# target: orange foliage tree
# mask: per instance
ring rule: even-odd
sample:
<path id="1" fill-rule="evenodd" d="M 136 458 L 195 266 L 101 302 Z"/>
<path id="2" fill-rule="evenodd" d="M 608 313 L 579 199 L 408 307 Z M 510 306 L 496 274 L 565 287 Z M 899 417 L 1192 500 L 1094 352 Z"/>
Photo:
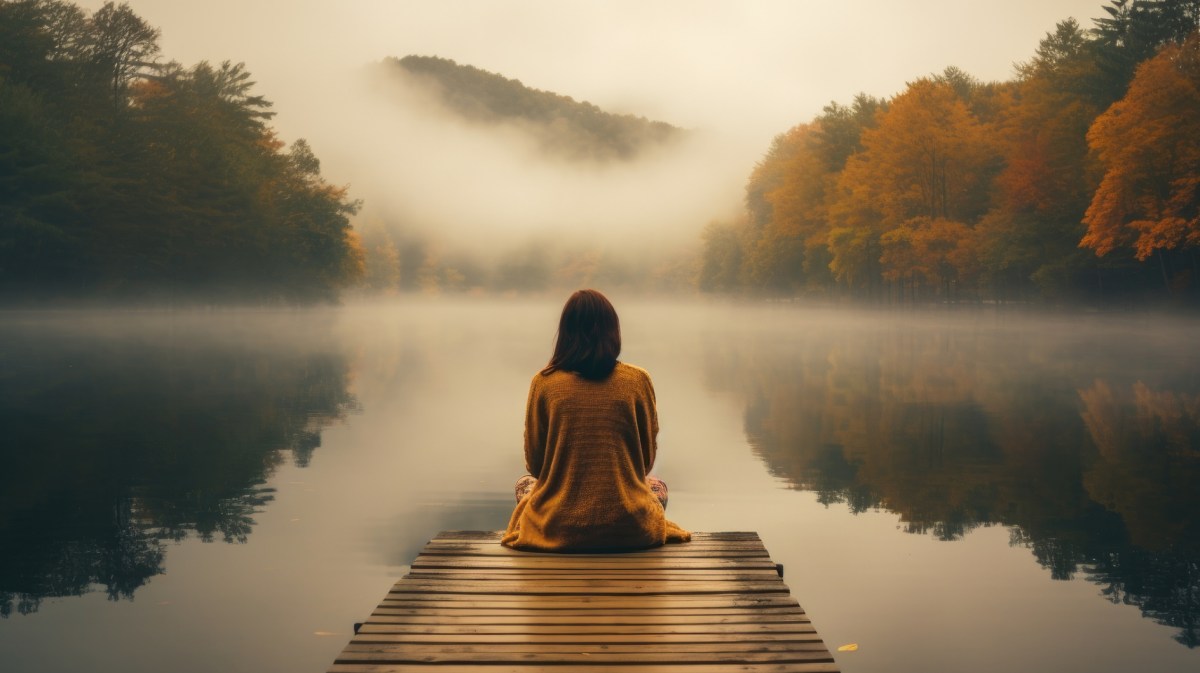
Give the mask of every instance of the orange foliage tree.
<path id="1" fill-rule="evenodd" d="M 880 116 L 878 126 L 865 132 L 862 139 L 864 151 L 850 158 L 840 179 L 845 193 L 861 193 L 875 203 L 888 229 L 916 216 L 970 221 L 982 214 L 981 190 L 986 187 L 989 167 L 994 165 L 994 154 L 983 125 L 978 122 L 949 83 L 920 78 L 893 100 L 889 109 Z"/>
<path id="2" fill-rule="evenodd" d="M 1200 246 L 1200 35 L 1194 34 L 1181 44 L 1169 45 L 1139 67 L 1125 97 L 1096 119 L 1086 138 L 1104 167 L 1104 175 L 1083 218 L 1088 230 L 1079 244 L 1102 256 L 1122 247 L 1131 247 L 1140 261 L 1159 251 Z"/>
<path id="3" fill-rule="evenodd" d="M 983 212 L 987 202 L 987 189 L 996 166 L 996 152 L 988 136 L 987 127 L 978 121 L 950 81 L 922 79 L 910 84 L 906 91 L 892 100 L 888 110 L 879 114 L 877 126 L 862 133 L 863 151 L 851 156 L 839 178 L 830 213 L 836 225 L 828 235 L 833 258 L 830 265 L 838 279 L 855 285 L 876 275 L 892 281 L 904 273 L 899 263 L 906 255 L 902 250 L 924 248 L 920 256 L 928 256 L 940 243 L 914 245 L 912 240 L 926 238 L 935 228 L 938 233 L 929 240 L 969 233 L 969 227 Z M 948 278 L 943 272 L 917 273 L 922 278 Z M 889 262 L 880 258 L 887 251 Z"/>

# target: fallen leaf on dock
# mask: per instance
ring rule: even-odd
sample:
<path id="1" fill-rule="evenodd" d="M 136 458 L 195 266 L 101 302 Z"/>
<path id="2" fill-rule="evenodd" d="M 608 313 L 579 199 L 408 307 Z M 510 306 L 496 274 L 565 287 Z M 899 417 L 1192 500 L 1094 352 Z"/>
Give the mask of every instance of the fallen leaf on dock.
<path id="1" fill-rule="evenodd" d="M 836 651 L 843 652 L 852 652 L 858 650 L 858 643 L 850 643 L 838 647 Z"/>

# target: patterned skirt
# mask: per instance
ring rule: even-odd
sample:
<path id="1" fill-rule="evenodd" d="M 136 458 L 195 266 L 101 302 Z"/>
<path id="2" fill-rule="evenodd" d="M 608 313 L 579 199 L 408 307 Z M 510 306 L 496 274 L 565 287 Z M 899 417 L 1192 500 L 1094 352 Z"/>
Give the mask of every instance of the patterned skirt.
<path id="1" fill-rule="evenodd" d="M 647 476 L 648 485 L 665 510 L 667 505 L 668 497 L 668 487 L 662 480 L 655 476 L 651 475 Z M 524 475 L 517 480 L 515 487 L 515 496 L 517 501 L 519 501 L 531 492 L 536 484 L 537 479 L 530 475 Z"/>

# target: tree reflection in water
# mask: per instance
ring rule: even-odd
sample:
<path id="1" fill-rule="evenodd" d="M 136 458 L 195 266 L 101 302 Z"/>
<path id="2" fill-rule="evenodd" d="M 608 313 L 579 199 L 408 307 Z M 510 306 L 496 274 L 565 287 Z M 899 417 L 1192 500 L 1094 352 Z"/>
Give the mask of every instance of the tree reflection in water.
<path id="1" fill-rule="evenodd" d="M 798 489 L 813 491 L 822 503 L 844 503 L 855 513 L 880 507 L 897 513 L 908 531 L 954 541 L 978 526 L 1011 526 L 1013 544 L 1027 546 L 1055 580 L 1081 575 L 1101 586 L 1101 595 L 1114 602 L 1137 605 L 1145 616 L 1178 629 L 1176 640 L 1190 648 L 1200 645 L 1200 404 L 1200 382 L 1190 367 L 1146 367 L 1130 356 L 1128 344 L 1097 348 L 1060 339 L 1022 338 L 1018 333 L 985 337 L 971 331 L 901 328 L 850 333 L 803 334 L 783 341 L 777 336 L 710 342 L 707 378 L 712 389 L 734 389 L 746 400 L 745 429 L 753 449 L 772 473 Z"/>
<path id="2" fill-rule="evenodd" d="M 205 541 L 245 542 L 255 524 L 254 515 L 274 497 L 266 479 L 289 456 L 297 466 L 308 465 L 323 428 L 353 409 L 346 362 L 321 338 L 275 340 L 271 334 L 250 334 L 204 323 L 179 325 L 163 318 L 170 325 L 150 325 L 150 333 L 108 325 L 78 331 L 58 325 L 8 324 L 0 334 L 0 427 L 4 436 L 0 452 L 0 560 L 0 615 L 35 612 L 44 598 L 81 595 L 101 585 L 110 599 L 131 598 L 136 590 L 163 570 L 165 544 L 194 534 Z M 304 325 L 319 335 L 323 325 Z"/>

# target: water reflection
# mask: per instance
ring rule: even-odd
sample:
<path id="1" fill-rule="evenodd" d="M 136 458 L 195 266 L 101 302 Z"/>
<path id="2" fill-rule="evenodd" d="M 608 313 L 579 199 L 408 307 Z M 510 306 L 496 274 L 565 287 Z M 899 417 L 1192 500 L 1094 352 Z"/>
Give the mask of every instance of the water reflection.
<path id="1" fill-rule="evenodd" d="M 35 612 L 44 598 L 79 595 L 101 586 L 110 599 L 127 598 L 163 569 L 165 544 L 193 534 L 206 541 L 245 542 L 255 526 L 254 514 L 273 498 L 273 489 L 264 485 L 274 468 L 289 458 L 300 466 L 307 465 L 320 442 L 321 429 L 353 408 L 346 363 L 321 336 L 329 327 L 307 319 L 300 325 L 273 315 L 268 329 L 253 316 L 227 317 L 132 316 L 88 322 L 87 316 L 7 320 L 0 331 L 0 465 L 0 591 L 0 615 Z M 299 328 L 309 337 L 277 339 Z"/>
<path id="2" fill-rule="evenodd" d="M 754 450 L 772 473 L 798 489 L 814 491 L 824 504 L 843 503 L 856 513 L 879 507 L 898 513 L 907 531 L 954 541 L 979 526 L 1010 526 L 1012 543 L 1027 546 L 1055 579 L 1080 575 L 1099 585 L 1108 601 L 1139 606 L 1144 616 L 1179 629 L 1175 639 L 1190 648 L 1200 645 L 1200 459 L 1200 382 L 1191 348 L 1161 352 L 1164 344 L 1133 343 L 1118 334 L 1075 333 L 1024 335 L 1018 330 L 974 330 L 968 325 L 925 327 L 903 320 L 885 327 L 742 335 L 735 342 L 709 339 L 706 380 L 712 389 L 736 392 L 745 402 L 745 430 Z"/>

